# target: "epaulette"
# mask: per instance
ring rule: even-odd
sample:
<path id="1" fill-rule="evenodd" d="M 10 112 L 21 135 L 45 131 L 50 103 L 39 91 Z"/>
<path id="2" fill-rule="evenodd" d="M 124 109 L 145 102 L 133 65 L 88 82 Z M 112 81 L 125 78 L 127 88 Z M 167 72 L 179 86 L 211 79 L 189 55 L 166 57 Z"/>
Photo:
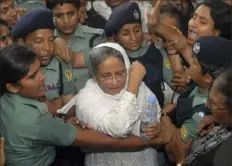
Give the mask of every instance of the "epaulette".
<path id="1" fill-rule="evenodd" d="M 102 35 L 104 32 L 104 30 L 102 29 L 93 28 L 83 25 L 82 28 L 85 33 L 89 33 Z"/>

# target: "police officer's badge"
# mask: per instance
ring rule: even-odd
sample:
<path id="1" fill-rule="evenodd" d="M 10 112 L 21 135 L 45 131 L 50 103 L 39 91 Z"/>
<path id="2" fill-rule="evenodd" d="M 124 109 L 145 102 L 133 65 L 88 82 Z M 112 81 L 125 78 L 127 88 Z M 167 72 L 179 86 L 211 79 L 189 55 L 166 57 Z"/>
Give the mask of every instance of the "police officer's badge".
<path id="1" fill-rule="evenodd" d="M 138 11 L 136 10 L 134 10 L 134 16 L 135 20 L 139 20 L 140 15 Z"/>
<path id="2" fill-rule="evenodd" d="M 53 23 L 56 27 L 56 17 L 57 16 L 53 15 Z"/>
<path id="3" fill-rule="evenodd" d="M 193 52 L 196 54 L 198 54 L 200 50 L 200 43 L 195 43 L 193 47 Z"/>
<path id="4" fill-rule="evenodd" d="M 65 76 L 68 81 L 71 81 L 73 77 L 72 72 L 70 69 L 66 69 L 65 72 Z"/>

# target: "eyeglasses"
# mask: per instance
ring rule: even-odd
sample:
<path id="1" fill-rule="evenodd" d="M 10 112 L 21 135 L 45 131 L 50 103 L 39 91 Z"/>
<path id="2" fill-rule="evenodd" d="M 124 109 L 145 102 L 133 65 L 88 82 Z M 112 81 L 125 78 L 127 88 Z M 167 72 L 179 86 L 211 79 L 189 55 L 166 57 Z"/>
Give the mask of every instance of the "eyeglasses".
<path id="1" fill-rule="evenodd" d="M 211 99 L 209 97 L 207 100 L 207 104 L 206 102 L 208 108 L 212 111 L 219 110 L 227 110 L 227 108 L 214 107 L 214 105 Z"/>
<path id="2" fill-rule="evenodd" d="M 125 72 L 115 75 L 115 80 L 118 82 L 122 81 L 123 79 L 124 81 L 127 75 L 127 74 L 128 73 Z M 108 83 L 112 83 L 113 81 L 113 76 L 112 75 L 110 76 L 104 76 L 103 78 L 103 75 L 100 79 L 101 82 Z"/>

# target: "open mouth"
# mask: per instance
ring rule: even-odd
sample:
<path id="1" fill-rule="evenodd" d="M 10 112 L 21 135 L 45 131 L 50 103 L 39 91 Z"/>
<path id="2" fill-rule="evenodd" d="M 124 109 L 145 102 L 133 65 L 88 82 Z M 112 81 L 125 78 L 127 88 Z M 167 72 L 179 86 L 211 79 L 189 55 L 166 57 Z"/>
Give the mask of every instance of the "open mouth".
<path id="1" fill-rule="evenodd" d="M 191 30 L 189 30 L 188 33 L 188 38 L 192 40 L 197 40 L 198 38 L 198 34 Z"/>

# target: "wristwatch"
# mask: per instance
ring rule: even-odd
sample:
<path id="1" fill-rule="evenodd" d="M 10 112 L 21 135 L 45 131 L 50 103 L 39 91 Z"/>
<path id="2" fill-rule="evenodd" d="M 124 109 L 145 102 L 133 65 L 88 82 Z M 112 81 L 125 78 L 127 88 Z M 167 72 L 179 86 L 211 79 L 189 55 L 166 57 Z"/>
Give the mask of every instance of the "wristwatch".
<path id="1" fill-rule="evenodd" d="M 161 112 L 161 117 L 166 116 L 168 116 L 168 113 L 166 112 Z"/>

